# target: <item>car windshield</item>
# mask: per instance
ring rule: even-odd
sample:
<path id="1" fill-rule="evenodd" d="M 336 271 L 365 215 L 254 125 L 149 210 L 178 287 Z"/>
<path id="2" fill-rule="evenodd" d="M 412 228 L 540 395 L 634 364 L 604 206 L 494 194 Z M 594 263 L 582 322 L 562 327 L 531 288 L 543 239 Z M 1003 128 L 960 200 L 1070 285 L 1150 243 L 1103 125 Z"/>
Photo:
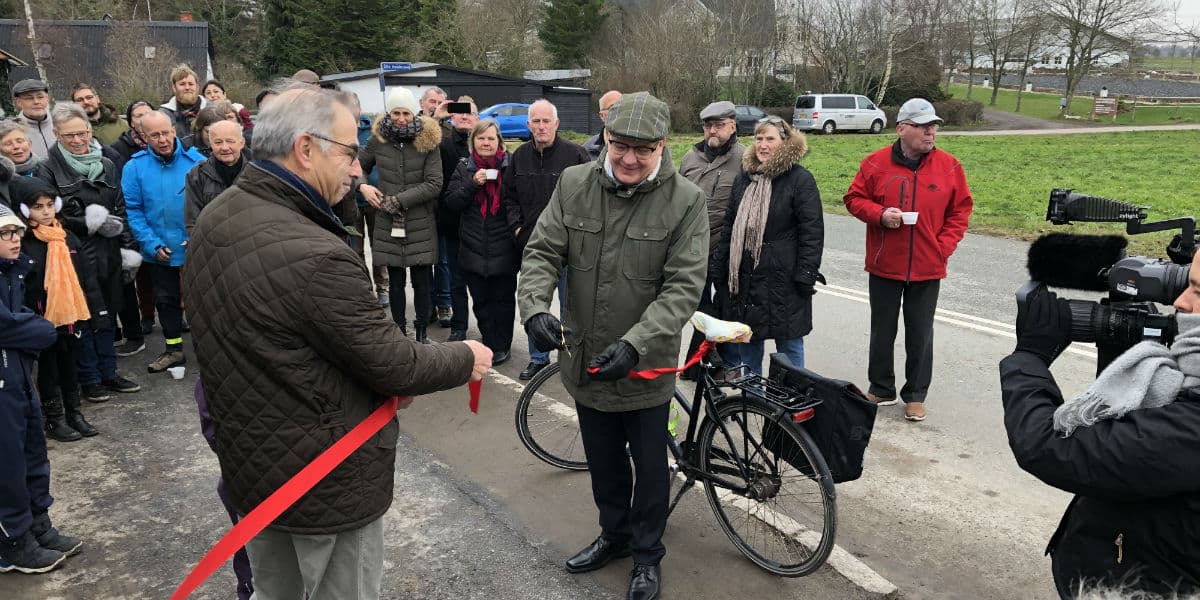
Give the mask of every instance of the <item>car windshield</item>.
<path id="1" fill-rule="evenodd" d="M 502 107 L 501 103 L 496 105 L 493 105 L 486 108 L 479 112 L 479 114 L 491 114 L 495 112 Z"/>

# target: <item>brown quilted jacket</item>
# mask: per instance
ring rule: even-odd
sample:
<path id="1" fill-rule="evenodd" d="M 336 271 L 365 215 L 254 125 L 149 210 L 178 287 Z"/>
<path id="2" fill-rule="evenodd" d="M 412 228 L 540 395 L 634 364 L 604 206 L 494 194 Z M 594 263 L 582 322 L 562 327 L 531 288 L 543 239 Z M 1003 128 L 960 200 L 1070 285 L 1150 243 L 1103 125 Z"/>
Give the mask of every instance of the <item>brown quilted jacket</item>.
<path id="1" fill-rule="evenodd" d="M 223 475 L 236 510 L 245 515 L 391 395 L 418 395 L 460 386 L 468 381 L 474 360 L 468 347 L 463 343 L 423 345 L 406 338 L 375 299 L 366 266 L 346 243 L 342 228 L 291 185 L 251 163 L 234 186 L 208 206 L 195 224 L 184 272 L 189 317 L 204 390 L 216 429 L 216 447 Z M 381 516 L 391 504 L 398 426 L 394 419 L 271 525 L 281 531 L 309 534 L 333 533 L 360 527 Z"/>

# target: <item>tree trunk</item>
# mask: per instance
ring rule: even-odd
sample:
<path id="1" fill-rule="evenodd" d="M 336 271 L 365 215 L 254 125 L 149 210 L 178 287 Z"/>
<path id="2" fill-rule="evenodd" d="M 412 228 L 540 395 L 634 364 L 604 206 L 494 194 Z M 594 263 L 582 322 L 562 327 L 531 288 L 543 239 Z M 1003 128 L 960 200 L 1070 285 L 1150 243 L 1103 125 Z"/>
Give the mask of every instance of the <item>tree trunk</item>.
<path id="1" fill-rule="evenodd" d="M 44 82 L 48 82 L 48 78 L 44 67 L 41 61 L 39 50 L 37 46 L 34 24 L 31 7 L 29 0 L 24 0 L 24 8 L 27 21 L 28 33 L 27 37 L 35 64 L 40 78 Z"/>
<path id="2" fill-rule="evenodd" d="M 890 80 L 893 67 L 896 37 L 894 12 L 890 12 L 887 21 L 888 33 L 888 37 L 885 66 L 878 93 L 874 103 L 877 105 L 882 105 Z"/>

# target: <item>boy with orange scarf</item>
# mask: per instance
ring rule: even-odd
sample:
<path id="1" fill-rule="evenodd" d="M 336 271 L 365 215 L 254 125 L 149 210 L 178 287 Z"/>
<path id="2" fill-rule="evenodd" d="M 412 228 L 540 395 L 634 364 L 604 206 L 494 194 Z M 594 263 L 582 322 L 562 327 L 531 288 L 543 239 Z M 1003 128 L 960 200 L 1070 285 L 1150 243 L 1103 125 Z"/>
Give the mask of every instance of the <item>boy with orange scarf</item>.
<path id="1" fill-rule="evenodd" d="M 98 434 L 82 415 L 76 363 L 80 340 L 79 323 L 90 320 L 95 327 L 111 324 L 111 317 L 105 307 L 92 257 L 74 234 L 63 227 L 57 216 L 63 203 L 48 184 L 35 177 L 10 184 L 14 198 L 30 226 L 24 236 L 25 253 L 35 262 L 26 278 L 25 304 L 51 322 L 57 329 L 57 342 L 38 357 L 37 382 L 43 409 L 47 437 L 63 443 Z"/>

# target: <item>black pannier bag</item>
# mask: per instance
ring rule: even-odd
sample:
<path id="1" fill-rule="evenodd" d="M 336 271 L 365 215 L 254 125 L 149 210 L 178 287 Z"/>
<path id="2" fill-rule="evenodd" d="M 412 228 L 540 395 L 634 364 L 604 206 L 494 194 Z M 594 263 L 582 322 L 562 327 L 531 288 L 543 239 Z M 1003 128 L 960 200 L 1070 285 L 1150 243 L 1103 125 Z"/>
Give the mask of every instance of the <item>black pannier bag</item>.
<path id="1" fill-rule="evenodd" d="M 796 390 L 800 393 L 802 403 L 808 398 L 818 398 L 823 401 L 814 407 L 814 416 L 800 424 L 822 453 L 835 483 L 853 481 L 862 475 L 865 450 L 869 443 L 878 408 L 855 385 L 846 381 L 827 378 L 806 369 L 794 366 L 784 353 L 773 353 L 771 357 L 769 376 L 771 380 Z M 791 440 L 779 434 L 777 426 L 769 423 L 763 429 L 763 445 L 810 477 L 813 473 L 802 450 L 793 447 Z"/>

